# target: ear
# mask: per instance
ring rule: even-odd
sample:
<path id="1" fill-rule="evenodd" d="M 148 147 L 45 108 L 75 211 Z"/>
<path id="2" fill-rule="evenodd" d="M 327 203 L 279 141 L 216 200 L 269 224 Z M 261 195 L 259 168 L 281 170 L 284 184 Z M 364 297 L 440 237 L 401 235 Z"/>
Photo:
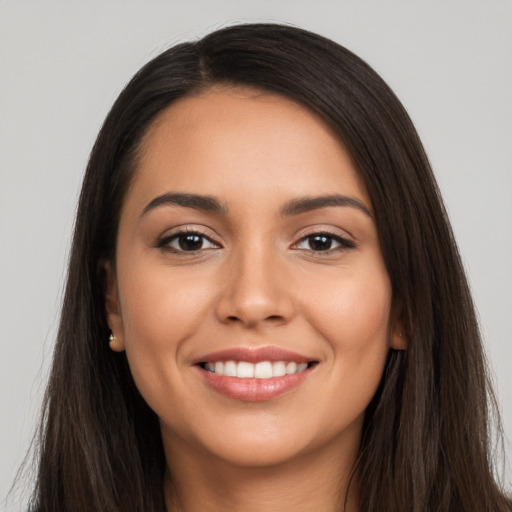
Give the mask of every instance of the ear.
<path id="1" fill-rule="evenodd" d="M 113 335 L 110 339 L 110 348 L 116 352 L 120 352 L 125 349 L 124 340 L 124 332 L 118 291 L 116 274 L 111 262 L 106 262 L 104 265 L 105 277 L 105 305 L 108 325 Z"/>
<path id="2" fill-rule="evenodd" d="M 392 309 L 392 313 L 391 317 L 389 338 L 390 342 L 390 348 L 397 350 L 406 350 L 408 347 L 408 336 L 406 330 L 404 326 L 403 313 L 403 308 L 401 302 L 395 303 Z"/>

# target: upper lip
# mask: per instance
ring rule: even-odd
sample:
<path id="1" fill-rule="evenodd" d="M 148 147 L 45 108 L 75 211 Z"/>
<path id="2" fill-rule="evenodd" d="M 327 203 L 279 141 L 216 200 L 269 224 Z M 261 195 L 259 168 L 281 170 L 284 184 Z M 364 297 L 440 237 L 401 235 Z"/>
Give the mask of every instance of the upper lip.
<path id="1" fill-rule="evenodd" d="M 267 346 L 265 347 L 234 347 L 206 354 L 196 359 L 193 364 L 198 364 L 208 362 L 233 361 L 243 361 L 253 363 L 265 361 L 275 362 L 276 361 L 283 361 L 301 363 L 308 363 L 316 360 L 310 357 L 274 346 Z"/>

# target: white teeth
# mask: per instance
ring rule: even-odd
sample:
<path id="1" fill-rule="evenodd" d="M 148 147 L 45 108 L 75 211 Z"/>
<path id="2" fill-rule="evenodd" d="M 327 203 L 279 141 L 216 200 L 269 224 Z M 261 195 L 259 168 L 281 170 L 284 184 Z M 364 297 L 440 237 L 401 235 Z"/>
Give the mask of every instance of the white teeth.
<path id="1" fill-rule="evenodd" d="M 237 375 L 237 366 L 235 362 L 233 361 L 226 361 L 224 365 L 224 375 L 227 376 L 232 377 L 236 377 Z"/>
<path id="2" fill-rule="evenodd" d="M 265 362 L 260 362 L 255 365 L 254 373 L 254 377 L 260 379 L 271 378 L 273 373 L 272 368 L 272 363 L 267 361 L 263 361 Z"/>
<path id="3" fill-rule="evenodd" d="M 254 373 L 255 367 L 252 363 L 245 362 L 242 361 L 238 363 L 237 368 L 237 377 L 240 378 L 252 378 L 254 377 Z"/>
<path id="4" fill-rule="evenodd" d="M 301 363 L 297 365 L 297 373 L 304 371 L 307 368 L 308 364 L 306 363 Z"/>
<path id="5" fill-rule="evenodd" d="M 286 366 L 286 374 L 292 374 L 296 373 L 297 369 L 297 363 L 293 362 L 289 362 Z"/>
<path id="6" fill-rule="evenodd" d="M 272 363 L 272 373 L 274 377 L 278 377 L 286 375 L 286 365 L 283 361 L 280 361 Z"/>
<path id="7" fill-rule="evenodd" d="M 233 361 L 219 362 L 206 362 L 204 368 L 208 371 L 224 376 L 242 378 L 249 378 L 266 379 L 299 373 L 303 371 L 308 367 L 308 363 L 301 363 L 281 361 L 272 362 L 268 361 L 262 361 L 255 364 L 243 361 L 237 362 Z"/>

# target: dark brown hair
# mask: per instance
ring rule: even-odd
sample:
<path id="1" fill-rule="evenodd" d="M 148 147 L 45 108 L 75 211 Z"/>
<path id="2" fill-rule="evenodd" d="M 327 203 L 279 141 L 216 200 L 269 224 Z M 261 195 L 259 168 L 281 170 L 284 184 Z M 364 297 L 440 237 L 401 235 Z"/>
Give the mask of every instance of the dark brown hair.
<path id="1" fill-rule="evenodd" d="M 493 405 L 474 309 L 457 249 L 427 157 L 407 113 L 388 86 L 364 61 L 334 42 L 301 29 L 281 25 L 261 24 L 235 26 L 215 31 L 197 42 L 181 44 L 169 49 L 144 66 L 123 90 L 107 117 L 91 153 L 80 198 L 69 265 L 69 271 L 50 381 L 46 392 L 40 433 L 38 474 L 32 505 L 33 511 L 164 511 L 163 480 L 165 464 L 158 420 L 136 390 L 125 355 L 109 351 L 101 262 L 114 261 L 120 207 L 134 171 L 141 139 L 156 116 L 180 97 L 200 92 L 216 84 L 251 86 L 291 98 L 320 115 L 338 134 L 364 180 L 373 205 L 383 255 L 391 281 L 394 300 L 402 307 L 409 344 L 408 351 L 390 351 L 379 389 L 366 412 L 358 469 L 361 479 L 361 511 L 396 512 L 512 511 L 494 481 L 489 453 L 489 404 Z"/>

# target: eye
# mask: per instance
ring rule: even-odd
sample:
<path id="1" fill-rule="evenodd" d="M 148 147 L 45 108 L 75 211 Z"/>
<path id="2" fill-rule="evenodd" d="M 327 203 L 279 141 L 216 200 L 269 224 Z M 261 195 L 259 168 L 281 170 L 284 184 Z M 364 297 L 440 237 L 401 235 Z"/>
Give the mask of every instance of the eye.
<path id="1" fill-rule="evenodd" d="M 220 245 L 214 242 L 203 234 L 198 232 L 182 231 L 163 238 L 157 242 L 157 246 L 162 249 L 171 251 L 176 253 L 191 252 L 191 253 L 220 247 Z"/>
<path id="2" fill-rule="evenodd" d="M 355 247 L 354 243 L 338 235 L 323 232 L 321 233 L 314 233 L 303 238 L 292 248 L 297 249 L 318 252 L 330 252 L 339 251 Z"/>

